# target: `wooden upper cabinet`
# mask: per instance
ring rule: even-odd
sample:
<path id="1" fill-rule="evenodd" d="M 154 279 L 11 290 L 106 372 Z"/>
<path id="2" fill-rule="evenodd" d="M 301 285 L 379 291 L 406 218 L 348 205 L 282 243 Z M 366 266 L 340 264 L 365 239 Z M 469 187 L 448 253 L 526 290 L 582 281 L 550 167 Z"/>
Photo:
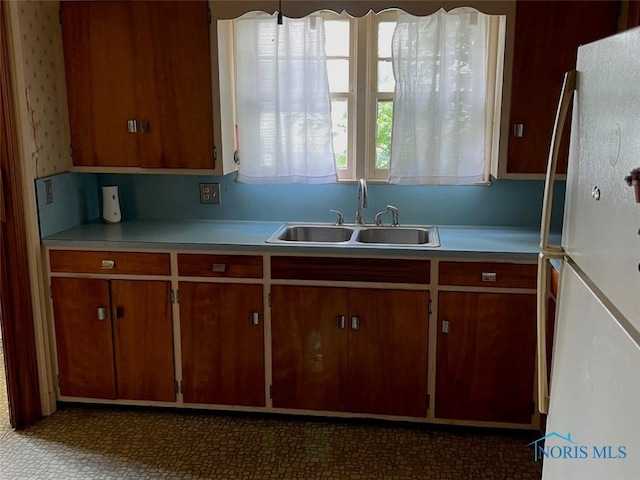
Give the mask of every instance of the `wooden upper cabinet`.
<path id="1" fill-rule="evenodd" d="M 211 73 L 207 1 L 196 1 L 138 2 L 117 1 L 61 2 L 63 39 L 74 165 L 80 166 L 214 169 Z M 135 134 L 128 122 L 135 122 Z"/>
<path id="2" fill-rule="evenodd" d="M 546 1 L 518 0 L 516 8 L 515 35 L 508 155 L 506 174 L 543 174 L 546 170 L 547 160 L 558 101 L 565 71 L 575 70 L 578 46 L 615 34 L 618 18 L 618 1 Z M 568 129 L 566 127 L 558 165 L 558 172 L 566 173 L 568 148 Z M 515 127 L 518 123 L 523 125 L 522 136 L 515 136 Z"/>
<path id="3" fill-rule="evenodd" d="M 74 166 L 117 166 L 128 167 L 138 165 L 138 135 L 127 133 L 127 121 L 137 119 L 135 82 L 136 76 L 136 43 L 134 38 L 133 11 L 135 2 L 61 2 L 63 40 L 69 112 Z"/>

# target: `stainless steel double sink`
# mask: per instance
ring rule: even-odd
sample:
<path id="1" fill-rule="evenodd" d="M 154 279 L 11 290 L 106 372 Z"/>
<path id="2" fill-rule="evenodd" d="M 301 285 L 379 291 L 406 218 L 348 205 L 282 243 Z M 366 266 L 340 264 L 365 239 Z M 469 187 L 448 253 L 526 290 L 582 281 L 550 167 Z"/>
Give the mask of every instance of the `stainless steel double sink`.
<path id="1" fill-rule="evenodd" d="M 327 245 L 334 244 L 342 246 L 359 246 L 366 245 L 440 247 L 440 244 L 437 227 L 433 226 L 398 226 L 394 227 L 382 226 L 310 224 L 284 224 L 266 240 L 267 243 L 288 244 L 302 244 Z"/>

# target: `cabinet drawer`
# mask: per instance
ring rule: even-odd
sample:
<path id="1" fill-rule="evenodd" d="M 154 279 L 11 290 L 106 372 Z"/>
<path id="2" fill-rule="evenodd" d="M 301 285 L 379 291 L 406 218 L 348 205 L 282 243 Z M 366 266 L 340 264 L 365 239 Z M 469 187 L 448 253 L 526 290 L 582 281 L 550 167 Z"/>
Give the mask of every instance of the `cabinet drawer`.
<path id="1" fill-rule="evenodd" d="M 262 278 L 263 274 L 263 261 L 261 256 L 228 255 L 230 256 L 217 255 L 186 254 L 178 254 L 178 272 L 180 276 L 221 277 L 242 278 Z"/>
<path id="2" fill-rule="evenodd" d="M 306 257 L 272 257 L 271 264 L 271 276 L 275 279 L 350 281 L 429 284 L 430 280 L 430 262 L 425 260 L 385 259 L 344 258 Z"/>
<path id="3" fill-rule="evenodd" d="M 439 285 L 499 287 L 524 288 L 536 288 L 537 265 L 533 264 L 529 265 L 505 263 L 481 262 L 483 263 L 467 262 L 441 262 L 439 268 Z"/>
<path id="4" fill-rule="evenodd" d="M 115 274 L 158 275 L 171 275 L 169 253 L 131 253 L 100 251 L 81 251 L 51 250 L 49 253 L 51 272 L 88 273 Z"/>

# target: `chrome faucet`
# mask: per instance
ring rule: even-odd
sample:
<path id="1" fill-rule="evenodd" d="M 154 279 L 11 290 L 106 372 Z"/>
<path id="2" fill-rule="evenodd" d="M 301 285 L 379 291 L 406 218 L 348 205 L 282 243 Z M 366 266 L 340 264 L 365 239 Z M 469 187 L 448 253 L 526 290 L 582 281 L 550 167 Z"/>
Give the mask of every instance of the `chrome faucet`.
<path id="1" fill-rule="evenodd" d="M 355 221 L 355 225 L 363 225 L 364 223 L 362 219 L 362 209 L 367 207 L 367 185 L 366 180 L 361 178 L 359 181 L 357 189 L 357 209 Z"/>

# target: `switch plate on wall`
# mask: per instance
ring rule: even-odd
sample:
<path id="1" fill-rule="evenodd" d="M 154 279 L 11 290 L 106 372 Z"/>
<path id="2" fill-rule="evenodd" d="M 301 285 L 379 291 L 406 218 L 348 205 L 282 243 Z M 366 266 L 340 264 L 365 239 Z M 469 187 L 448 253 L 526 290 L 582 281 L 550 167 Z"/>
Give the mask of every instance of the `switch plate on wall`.
<path id="1" fill-rule="evenodd" d="M 44 184 L 45 194 L 45 204 L 49 204 L 53 203 L 53 195 L 52 184 L 51 180 L 45 180 Z"/>
<path id="2" fill-rule="evenodd" d="M 199 183 L 200 199 L 200 204 L 221 204 L 220 193 L 220 189 L 218 183 Z"/>

